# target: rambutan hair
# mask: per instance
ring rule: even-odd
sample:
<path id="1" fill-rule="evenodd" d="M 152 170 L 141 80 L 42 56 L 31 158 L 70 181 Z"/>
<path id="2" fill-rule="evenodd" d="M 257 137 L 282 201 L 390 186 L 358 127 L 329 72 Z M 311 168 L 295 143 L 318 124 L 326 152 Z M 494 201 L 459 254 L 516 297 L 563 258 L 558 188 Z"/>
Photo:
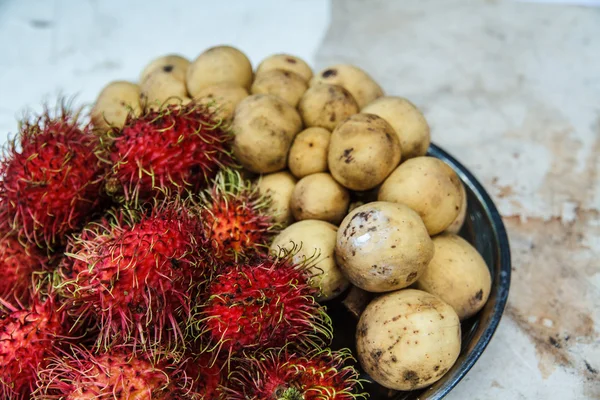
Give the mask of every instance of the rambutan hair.
<path id="1" fill-rule="evenodd" d="M 189 355 L 180 363 L 181 367 L 192 381 L 192 392 L 202 394 L 199 400 L 217 400 L 224 399 L 222 392 L 222 385 L 226 380 L 227 374 L 224 367 L 226 360 L 220 359 L 215 360 L 210 353 L 206 353 L 198 355 Z"/>
<path id="2" fill-rule="evenodd" d="M 52 349 L 58 346 L 65 340 L 67 331 L 64 314 L 57 310 L 58 306 L 53 296 L 40 296 L 36 293 L 31 300 L 31 305 L 25 306 L 20 304 L 16 306 L 0 298 L 0 397 L 4 399 L 28 399 L 35 386 L 37 375 L 37 369 L 46 365 L 46 358 L 50 353 Z"/>
<path id="3" fill-rule="evenodd" d="M 40 370 L 37 389 L 33 393 L 32 398 L 42 400 L 75 399 L 112 399 L 116 400 L 139 399 L 162 399 L 166 400 L 179 399 L 202 400 L 201 394 L 194 391 L 193 382 L 181 367 L 176 353 L 156 349 L 151 352 L 137 352 L 130 345 L 120 345 L 107 350 L 94 351 L 78 346 L 71 346 L 70 350 L 56 351 L 49 359 L 46 367 Z"/>
<path id="4" fill-rule="evenodd" d="M 96 155 L 99 143 L 97 138 L 91 131 L 88 125 L 80 122 L 79 113 L 70 110 L 70 105 L 62 100 L 53 111 L 47 107 L 41 115 L 31 117 L 24 120 L 15 139 L 9 141 L 0 163 L 0 223 L 7 229 L 17 232 L 19 237 L 37 245 L 54 250 L 64 244 L 66 235 L 79 229 L 87 222 L 102 203 L 102 187 L 105 170 Z"/>
<path id="5" fill-rule="evenodd" d="M 36 246 L 28 243 L 22 243 L 15 235 L 0 235 L 0 269 L 2 272 L 2 277 L 0 280 L 0 297 L 9 300 L 13 299 L 24 304 L 28 304 L 31 299 L 32 292 L 38 284 L 34 278 L 34 273 L 37 274 L 48 268 L 49 261 L 47 256 L 41 253 Z"/>
<path id="6" fill-rule="evenodd" d="M 348 400 L 367 397 L 359 391 L 363 387 L 357 371 L 352 364 L 354 360 L 349 349 L 333 351 L 329 349 L 299 349 L 292 346 L 287 346 L 283 348 L 268 349 L 235 360 L 239 367 L 229 375 L 229 379 L 223 390 L 228 400 L 261 400 L 265 399 L 302 400 Z"/>
<path id="7" fill-rule="evenodd" d="M 329 341 L 332 337 L 331 322 L 323 307 L 316 302 L 317 290 L 309 285 L 303 266 L 294 265 L 289 258 L 264 257 L 239 264 L 231 264 L 214 277 L 205 290 L 205 300 L 195 310 L 190 326 L 194 336 L 200 341 L 202 351 L 212 352 L 230 357 L 236 353 L 264 348 L 282 346 L 290 342 L 301 342 L 319 346 Z"/>
<path id="8" fill-rule="evenodd" d="M 129 115 L 122 129 L 110 131 L 103 158 L 111 167 L 111 175 L 106 188 L 119 199 L 129 202 L 137 202 L 161 195 L 164 190 L 181 193 L 186 191 L 195 192 L 205 187 L 220 169 L 233 164 L 230 147 L 232 135 L 219 121 L 215 121 L 213 113 L 203 106 L 192 101 L 185 105 L 165 105 L 158 110 L 148 109 L 141 116 Z"/>
<path id="9" fill-rule="evenodd" d="M 99 222 L 91 224 L 80 234 L 74 236 L 67 249 L 66 258 L 61 268 L 59 289 L 66 300 L 65 307 L 69 313 L 79 319 L 75 325 L 95 323 L 99 330 L 97 346 L 109 347 L 114 343 L 131 342 L 143 349 L 159 345 L 170 348 L 184 345 L 183 336 L 179 323 L 189 318 L 197 288 L 203 278 L 204 269 L 198 249 L 202 246 L 199 222 L 189 211 L 188 201 L 177 198 L 148 203 L 138 208 L 124 208 L 113 210 L 110 216 Z"/>
<path id="10" fill-rule="evenodd" d="M 270 199 L 260 194 L 257 188 L 249 181 L 244 180 L 238 171 L 230 169 L 226 169 L 217 174 L 212 186 L 201 193 L 198 208 L 199 216 L 203 224 L 204 235 L 211 245 L 206 253 L 208 259 L 217 266 L 250 258 L 267 253 L 269 241 L 277 232 L 279 227 L 268 213 Z"/>

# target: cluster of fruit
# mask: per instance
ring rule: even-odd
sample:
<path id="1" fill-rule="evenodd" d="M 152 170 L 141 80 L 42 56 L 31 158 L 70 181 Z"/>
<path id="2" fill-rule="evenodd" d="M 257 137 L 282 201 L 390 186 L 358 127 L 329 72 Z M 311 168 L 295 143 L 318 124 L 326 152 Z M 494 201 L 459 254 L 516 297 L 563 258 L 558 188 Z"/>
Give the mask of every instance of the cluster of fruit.
<path id="1" fill-rule="evenodd" d="M 475 250 L 453 233 L 460 229 L 466 210 L 465 190 L 453 170 L 439 160 L 424 156 L 429 145 L 429 127 L 419 110 L 403 98 L 384 97 L 381 88 L 361 69 L 347 65 L 333 66 L 315 75 L 305 61 L 290 55 L 274 55 L 261 62 L 255 74 L 247 57 L 237 49 L 222 45 L 205 51 L 193 62 L 172 54 L 153 61 L 143 70 L 139 84 L 113 81 L 103 89 L 88 116 L 65 103 L 22 121 L 16 139 L 8 145 L 0 165 L 0 394 L 6 399 L 221 399 L 340 400 L 365 397 L 351 351 L 330 349 L 333 332 L 325 303 L 353 287 L 373 292 L 391 292 L 373 301 L 362 314 L 357 333 L 358 356 L 364 369 L 378 382 L 393 389 L 407 390 L 423 387 L 440 378 L 456 360 L 460 346 L 460 319 L 468 318 L 483 306 L 489 292 L 489 272 Z M 446 322 L 428 320 L 432 310 Z M 414 284 L 422 290 L 404 289 Z"/>

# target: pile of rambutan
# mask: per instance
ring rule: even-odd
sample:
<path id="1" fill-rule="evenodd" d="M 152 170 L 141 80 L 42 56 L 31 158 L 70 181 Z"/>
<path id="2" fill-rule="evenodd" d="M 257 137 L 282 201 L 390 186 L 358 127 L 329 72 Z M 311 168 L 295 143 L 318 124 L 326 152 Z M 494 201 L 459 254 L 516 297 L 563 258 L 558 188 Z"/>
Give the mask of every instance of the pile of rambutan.
<path id="1" fill-rule="evenodd" d="M 275 256 L 267 250 L 279 227 L 270 213 L 269 199 L 260 194 L 252 183 L 244 179 L 231 152 L 232 135 L 209 107 L 193 102 L 129 113 L 124 124 L 99 134 L 82 113 L 70 110 L 68 103 L 27 119 L 6 149 L 0 167 L 0 399 L 235 399 L 278 400 L 319 399 L 344 400 L 360 397 L 361 384 L 348 351 L 331 351 L 332 327 L 324 306 L 317 302 L 318 289 L 310 285 L 309 265 L 296 265 L 290 252 Z"/>

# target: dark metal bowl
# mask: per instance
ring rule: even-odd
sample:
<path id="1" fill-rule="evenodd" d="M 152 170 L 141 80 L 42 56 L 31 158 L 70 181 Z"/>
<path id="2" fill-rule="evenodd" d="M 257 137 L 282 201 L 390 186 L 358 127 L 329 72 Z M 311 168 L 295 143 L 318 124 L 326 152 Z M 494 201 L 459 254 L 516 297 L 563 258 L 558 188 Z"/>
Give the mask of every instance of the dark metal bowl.
<path id="1" fill-rule="evenodd" d="M 452 368 L 437 382 L 426 389 L 408 392 L 390 391 L 373 382 L 364 372 L 362 378 L 367 379 L 366 389 L 370 394 L 370 400 L 406 400 L 410 399 L 429 400 L 440 400 L 453 389 L 472 367 L 479 358 L 490 341 L 500 321 L 507 301 L 510 284 L 511 266 L 509 242 L 502 219 L 489 195 L 473 175 L 461 164 L 439 147 L 431 145 L 428 155 L 441 159 L 451 166 L 458 174 L 465 185 L 468 201 L 468 208 L 466 220 L 460 234 L 475 247 L 484 258 L 492 275 L 492 287 L 488 301 L 482 310 L 476 315 L 462 323 L 462 347 L 460 356 Z M 350 347 L 355 354 L 354 334 L 357 322 L 356 318 L 339 302 L 333 302 L 327 305 L 334 324 L 334 338 L 333 348 Z"/>

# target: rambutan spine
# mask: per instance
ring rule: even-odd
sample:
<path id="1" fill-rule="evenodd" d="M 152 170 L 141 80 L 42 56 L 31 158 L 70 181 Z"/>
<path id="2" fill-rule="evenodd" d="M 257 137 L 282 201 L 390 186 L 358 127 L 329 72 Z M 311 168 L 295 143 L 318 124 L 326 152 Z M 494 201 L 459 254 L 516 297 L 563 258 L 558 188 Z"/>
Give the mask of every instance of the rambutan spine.
<path id="1" fill-rule="evenodd" d="M 358 372 L 352 365 L 354 360 L 349 349 L 342 350 L 298 348 L 291 346 L 263 350 L 251 355 L 236 359 L 238 368 L 229 375 L 229 379 L 223 390 L 228 400 L 259 400 L 266 399 L 289 400 L 349 400 L 361 398 L 366 398 L 366 394 L 360 392 L 362 385 Z"/>
<path id="2" fill-rule="evenodd" d="M 229 358 L 242 351 L 252 351 L 262 348 L 282 346 L 290 342 L 301 342 L 317 347 L 329 342 L 332 336 L 331 322 L 324 308 L 315 301 L 317 290 L 310 286 L 302 266 L 295 265 L 287 258 L 264 257 L 239 264 L 231 264 L 215 276 L 205 291 L 206 300 L 196 307 L 191 319 L 190 328 L 194 336 L 201 344 L 201 351 L 222 354 Z"/>
<path id="3" fill-rule="evenodd" d="M 193 392 L 202 394 L 199 400 L 220 400 L 224 398 L 221 390 L 227 375 L 226 370 L 225 360 L 221 359 L 213 359 L 212 355 L 208 353 L 197 355 L 188 355 L 181 363 L 182 368 L 186 374 L 193 382 L 192 387 Z"/>
<path id="4" fill-rule="evenodd" d="M 150 109 L 139 116 L 129 115 L 122 130 L 111 130 L 105 141 L 106 145 L 103 158 L 111 167 L 112 172 L 107 185 L 111 194 L 121 201 L 137 203 L 162 194 L 165 189 L 172 192 L 196 192 L 206 186 L 211 178 L 221 169 L 234 164 L 230 147 L 232 135 L 220 122 L 214 120 L 213 113 L 203 106 L 193 102 L 183 105 L 165 105 L 157 110 Z"/>
<path id="5" fill-rule="evenodd" d="M 48 267 L 48 258 L 38 251 L 37 247 L 33 246 L 28 243 L 21 243 L 15 235 L 4 235 L 0 237 L 0 270 L 3 276 L 0 280 L 0 298 L 9 299 L 13 299 L 24 304 L 28 304 L 31 298 L 32 291 L 37 285 L 34 278 L 34 274 L 38 274 Z"/>
<path id="6" fill-rule="evenodd" d="M 36 293 L 30 306 L 13 305 L 0 297 L 0 394 L 2 398 L 11 399 L 28 399 L 35 385 L 38 368 L 44 366 L 52 348 L 61 345 L 62 341 L 67 339 L 64 314 L 56 310 L 57 306 L 53 296 L 41 296 Z"/>
<path id="7" fill-rule="evenodd" d="M 161 345 L 171 348 L 185 345 L 180 323 L 188 319 L 198 286 L 202 282 L 204 269 L 198 250 L 201 236 L 198 220 L 191 214 L 188 200 L 177 199 L 156 201 L 139 208 L 122 208 L 112 212 L 112 217 L 101 223 L 94 224 L 73 238 L 67 249 L 67 259 L 60 270 L 59 290 L 65 299 L 65 307 L 68 312 L 79 319 L 75 325 L 95 323 L 99 330 L 97 346 L 108 349 L 113 343 L 130 342 L 143 349 Z"/>
<path id="8" fill-rule="evenodd" d="M 64 239 L 69 233 L 81 228 L 102 202 L 101 190 L 105 171 L 96 155 L 98 148 L 98 138 L 91 133 L 89 126 L 80 121 L 79 111 L 72 112 L 69 104 L 62 100 L 53 111 L 48 108 L 40 115 L 25 119 L 20 125 L 19 132 L 14 140 L 10 140 L 0 163 L 0 220 L 5 228 L 16 232 L 20 238 L 52 251 L 64 244 Z"/>
<path id="9" fill-rule="evenodd" d="M 201 193 L 198 208 L 199 216 L 203 224 L 205 237 L 210 241 L 210 250 L 205 253 L 213 264 L 220 265 L 236 262 L 262 254 L 267 254 L 269 241 L 277 232 L 279 227 L 267 213 L 270 202 L 269 198 L 261 195 L 256 187 L 249 181 L 244 180 L 238 171 L 231 169 L 225 169 L 216 175 L 212 187 Z"/>
<path id="10" fill-rule="evenodd" d="M 155 349 L 151 352 L 136 352 L 130 345 L 120 345 L 107 350 L 89 350 L 79 346 L 71 346 L 70 351 L 58 350 L 49 359 L 48 365 L 39 372 L 38 385 L 31 398 L 38 400 L 47 400 L 70 399 L 76 400 L 109 399 L 117 400 L 140 399 L 179 399 L 202 400 L 201 394 L 194 391 L 193 382 L 181 367 L 178 360 L 179 355 L 170 351 Z"/>

